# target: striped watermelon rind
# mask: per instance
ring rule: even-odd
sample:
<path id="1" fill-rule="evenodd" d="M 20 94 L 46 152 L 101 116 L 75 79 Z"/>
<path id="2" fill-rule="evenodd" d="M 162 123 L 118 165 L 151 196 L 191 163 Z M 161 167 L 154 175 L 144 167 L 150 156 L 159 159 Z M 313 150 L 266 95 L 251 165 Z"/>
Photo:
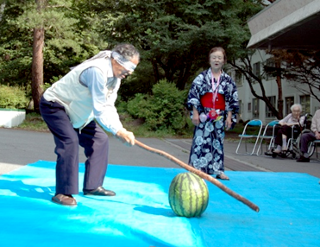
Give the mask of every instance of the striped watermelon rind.
<path id="1" fill-rule="evenodd" d="M 172 181 L 170 185 L 169 192 L 169 203 L 172 209 L 176 215 L 184 217 L 199 217 L 206 209 L 208 205 L 209 199 L 209 193 L 208 188 L 204 180 L 197 175 L 191 172 L 187 172 L 178 174 Z"/>

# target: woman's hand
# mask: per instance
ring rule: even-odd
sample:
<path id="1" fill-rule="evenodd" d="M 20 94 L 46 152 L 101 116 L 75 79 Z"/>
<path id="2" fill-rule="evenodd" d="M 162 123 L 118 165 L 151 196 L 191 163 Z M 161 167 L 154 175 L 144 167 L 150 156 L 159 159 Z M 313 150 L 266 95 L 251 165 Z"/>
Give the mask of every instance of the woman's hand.
<path id="1" fill-rule="evenodd" d="M 198 126 L 200 122 L 200 120 L 199 113 L 195 107 L 193 107 L 193 114 L 192 123 L 196 126 Z"/>
<path id="2" fill-rule="evenodd" d="M 228 114 L 225 125 L 227 131 L 228 130 L 231 128 L 232 124 L 232 112 L 228 112 Z"/>

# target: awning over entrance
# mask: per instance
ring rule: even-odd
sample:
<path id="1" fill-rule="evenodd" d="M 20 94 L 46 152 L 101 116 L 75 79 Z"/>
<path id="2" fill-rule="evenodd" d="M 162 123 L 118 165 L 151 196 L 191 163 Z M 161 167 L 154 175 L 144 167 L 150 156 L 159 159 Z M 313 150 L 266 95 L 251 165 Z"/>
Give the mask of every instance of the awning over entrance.
<path id="1" fill-rule="evenodd" d="M 264 49 L 297 49 L 320 50 L 320 0 L 278 0 L 260 12 L 248 21 L 249 28 L 252 36 L 247 47 L 249 48 Z"/>

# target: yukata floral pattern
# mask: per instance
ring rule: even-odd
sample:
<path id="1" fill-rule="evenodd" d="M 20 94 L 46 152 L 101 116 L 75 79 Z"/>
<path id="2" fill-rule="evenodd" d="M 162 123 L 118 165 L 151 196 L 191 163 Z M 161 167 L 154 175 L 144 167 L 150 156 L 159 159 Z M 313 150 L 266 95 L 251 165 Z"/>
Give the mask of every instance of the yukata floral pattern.
<path id="1" fill-rule="evenodd" d="M 224 170 L 224 147 L 223 147 L 225 132 L 225 122 L 228 111 L 232 111 L 232 120 L 235 125 L 236 121 L 236 114 L 239 110 L 238 101 L 238 94 L 235 82 L 234 82 L 230 76 L 223 72 L 221 73 L 220 79 L 220 83 L 218 87 L 218 93 L 223 94 L 225 101 L 225 110 L 220 111 L 221 118 L 215 121 L 208 119 L 202 122 L 197 126 L 195 126 L 189 160 L 189 165 L 208 174 L 221 174 Z M 187 105 L 190 112 L 190 117 L 193 118 L 193 113 L 192 108 L 194 107 L 198 110 L 199 114 L 203 113 L 207 115 L 212 108 L 208 108 L 201 105 L 200 99 L 204 94 L 212 92 L 212 76 L 211 69 L 208 69 L 197 76 L 193 82 L 190 90 L 189 91 Z"/>

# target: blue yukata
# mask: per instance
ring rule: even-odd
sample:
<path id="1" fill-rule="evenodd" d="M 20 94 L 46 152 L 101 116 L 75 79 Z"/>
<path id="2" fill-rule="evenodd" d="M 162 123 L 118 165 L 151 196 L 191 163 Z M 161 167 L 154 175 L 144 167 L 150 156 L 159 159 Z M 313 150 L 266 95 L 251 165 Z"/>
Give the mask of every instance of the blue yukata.
<path id="1" fill-rule="evenodd" d="M 213 108 L 209 107 L 203 105 L 203 95 L 207 96 L 213 93 L 213 88 L 218 94 L 220 96 L 215 98 L 223 101 L 223 107 L 219 104 L 215 104 L 215 109 L 221 117 L 219 120 L 213 120 L 209 118 L 202 120 L 198 126 L 195 126 L 189 160 L 189 165 L 210 175 L 218 175 L 224 172 L 224 150 L 223 146 L 225 134 L 225 122 L 228 112 L 232 111 L 232 127 L 236 122 L 237 114 L 239 110 L 238 101 L 238 94 L 235 82 L 232 79 L 229 75 L 222 71 L 219 83 L 218 83 L 215 78 L 212 86 L 212 78 L 211 67 L 208 70 L 204 71 L 195 78 L 189 91 L 188 95 L 187 104 L 190 114 L 191 120 L 193 116 L 193 107 L 195 107 L 202 116 L 208 115 Z"/>

